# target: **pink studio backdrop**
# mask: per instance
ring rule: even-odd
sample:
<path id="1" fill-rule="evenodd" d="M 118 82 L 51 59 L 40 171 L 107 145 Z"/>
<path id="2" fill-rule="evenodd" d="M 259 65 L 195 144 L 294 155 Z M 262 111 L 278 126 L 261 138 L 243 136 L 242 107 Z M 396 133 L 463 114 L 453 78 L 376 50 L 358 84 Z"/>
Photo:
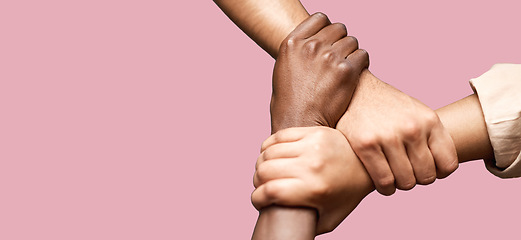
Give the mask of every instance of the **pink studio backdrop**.
<path id="1" fill-rule="evenodd" d="M 52 0 L 48 1 L 1 1 L 0 6 L 0 239 L 246 239 L 250 238 L 257 214 L 248 199 L 253 188 L 251 180 L 260 144 L 269 134 L 269 116 L 268 107 L 273 60 L 244 35 L 211 1 L 137 1 L 107 0 L 77 1 Z M 479 76 L 497 62 L 520 63 L 519 0 L 479 1 L 400 1 L 303 1 L 310 12 L 323 11 L 334 21 L 344 22 L 371 56 L 371 69 L 378 77 L 436 109 L 470 94 L 468 79 Z M 317 239 L 486 239 L 515 238 L 518 227 L 521 180 L 500 180 L 487 172 L 481 161 L 461 165 L 457 172 L 447 179 L 388 197 L 371 194 L 335 232 Z"/>

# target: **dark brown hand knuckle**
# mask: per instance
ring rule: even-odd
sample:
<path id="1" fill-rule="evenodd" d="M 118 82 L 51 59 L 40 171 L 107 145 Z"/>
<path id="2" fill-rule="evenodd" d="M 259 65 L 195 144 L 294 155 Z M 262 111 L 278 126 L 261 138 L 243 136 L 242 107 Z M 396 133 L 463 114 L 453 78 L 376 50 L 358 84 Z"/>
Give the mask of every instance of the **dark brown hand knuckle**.
<path id="1" fill-rule="evenodd" d="M 345 24 L 341 23 L 334 23 L 334 25 L 338 30 L 339 32 L 344 34 L 345 36 L 347 33 L 347 26 L 346 28 Z"/>
<path id="2" fill-rule="evenodd" d="M 359 49 L 359 52 L 360 50 L 362 56 L 368 60 L 369 60 L 369 52 L 368 54 L 367 50 L 363 49 Z"/>
<path id="3" fill-rule="evenodd" d="M 329 21 L 328 16 L 325 14 L 321 12 L 317 12 L 313 15 L 319 18 L 323 21 L 325 22 Z"/>
<path id="4" fill-rule="evenodd" d="M 315 12 L 313 15 L 313 16 L 318 17 L 328 17 L 322 12 Z"/>
<path id="5" fill-rule="evenodd" d="M 329 64 L 333 62 L 337 59 L 337 55 L 336 52 L 335 52 L 331 50 L 326 50 L 322 55 L 323 59 L 325 63 L 329 63 Z"/>
<path id="6" fill-rule="evenodd" d="M 359 42 L 357 38 L 353 36 L 349 36 L 350 42 L 351 40 L 351 45 L 356 46 L 357 49 L 359 46 Z"/>
<path id="7" fill-rule="evenodd" d="M 311 55 L 312 55 L 316 54 L 318 50 L 320 45 L 320 41 L 317 39 L 311 39 L 307 41 L 306 41 L 303 47 L 306 52 L 307 53 Z"/>
<path id="8" fill-rule="evenodd" d="M 288 45 L 286 40 L 285 40 L 280 44 L 279 49 L 279 55 L 280 55 L 284 54 L 287 50 L 288 49 Z"/>
<path id="9" fill-rule="evenodd" d="M 290 35 L 283 41 L 280 48 L 282 49 L 280 50 L 291 50 L 295 45 L 298 40 L 297 36 L 293 35 Z"/>
<path id="10" fill-rule="evenodd" d="M 336 66 L 337 71 L 341 72 L 343 74 L 349 74 L 353 72 L 353 67 L 351 63 L 352 62 L 346 61 L 340 61 Z"/>

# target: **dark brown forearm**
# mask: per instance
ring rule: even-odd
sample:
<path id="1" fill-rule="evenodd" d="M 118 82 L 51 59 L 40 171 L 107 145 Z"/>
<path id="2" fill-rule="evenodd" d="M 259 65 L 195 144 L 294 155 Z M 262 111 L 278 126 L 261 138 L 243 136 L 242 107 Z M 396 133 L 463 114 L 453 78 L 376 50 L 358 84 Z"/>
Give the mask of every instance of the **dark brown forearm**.
<path id="1" fill-rule="evenodd" d="M 262 210 L 257 222 L 252 239 L 256 240 L 261 239 L 313 239 L 316 233 L 316 211 L 312 209 L 294 208 L 272 206 Z"/>
<path id="2" fill-rule="evenodd" d="M 263 240 L 267 239 L 274 240 L 284 240 L 288 239 L 305 240 L 309 240 L 314 239 L 316 233 L 317 215 L 315 209 L 303 208 L 292 208 L 276 206 L 271 206 L 261 210 L 252 236 L 252 240 Z M 273 129 L 274 132 L 282 129 Z"/>

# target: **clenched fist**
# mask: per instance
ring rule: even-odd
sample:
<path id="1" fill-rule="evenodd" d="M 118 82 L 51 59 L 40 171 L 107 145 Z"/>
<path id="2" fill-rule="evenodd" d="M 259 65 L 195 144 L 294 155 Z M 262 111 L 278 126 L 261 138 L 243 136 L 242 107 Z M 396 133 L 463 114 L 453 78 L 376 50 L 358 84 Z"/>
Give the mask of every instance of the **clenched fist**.
<path id="1" fill-rule="evenodd" d="M 326 127 L 286 128 L 270 136 L 262 145 L 262 152 L 257 160 L 254 182 L 256 189 L 252 195 L 252 202 L 258 210 L 273 204 L 285 206 L 297 206 L 315 208 L 319 214 L 317 226 L 317 234 L 328 232 L 334 229 L 351 213 L 364 197 L 374 190 L 373 184 L 367 172 L 352 150 L 344 135 L 337 130 Z"/>
<path id="2" fill-rule="evenodd" d="M 339 23 L 331 24 L 327 16 L 321 13 L 316 13 L 302 23 L 282 42 L 277 60 L 274 68 L 273 81 L 273 92 L 271 102 L 272 132 L 291 127 L 316 126 L 325 126 L 334 127 L 345 112 L 358 82 L 360 74 L 369 64 L 369 58 L 367 52 L 358 48 L 358 43 L 356 38 L 347 35 L 346 27 Z"/>

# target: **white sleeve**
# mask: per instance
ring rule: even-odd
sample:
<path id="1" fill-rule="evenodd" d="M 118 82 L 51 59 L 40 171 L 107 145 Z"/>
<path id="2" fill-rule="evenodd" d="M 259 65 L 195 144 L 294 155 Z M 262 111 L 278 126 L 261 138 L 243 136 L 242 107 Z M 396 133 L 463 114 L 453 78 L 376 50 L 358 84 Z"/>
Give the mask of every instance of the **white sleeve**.
<path id="1" fill-rule="evenodd" d="M 490 172 L 499 177 L 506 178 L 521 177 L 521 71 L 521 64 L 495 64 L 489 71 L 477 78 L 471 80 L 470 83 L 474 91 L 478 96 L 484 115 L 487 129 L 494 152 L 495 159 L 485 160 L 486 167 Z"/>

